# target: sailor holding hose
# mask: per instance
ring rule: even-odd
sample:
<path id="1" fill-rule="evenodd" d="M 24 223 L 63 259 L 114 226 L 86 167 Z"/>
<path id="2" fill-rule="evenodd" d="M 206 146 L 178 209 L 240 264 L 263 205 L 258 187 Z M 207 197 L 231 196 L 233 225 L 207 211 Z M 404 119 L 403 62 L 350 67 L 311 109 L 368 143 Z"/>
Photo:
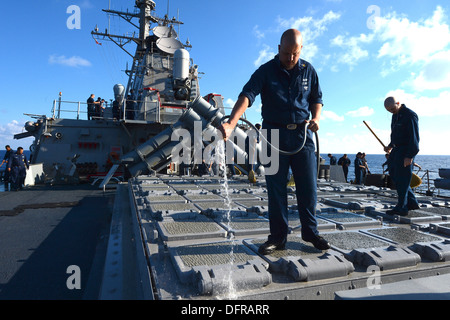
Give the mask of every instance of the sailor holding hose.
<path id="1" fill-rule="evenodd" d="M 314 142 L 312 138 L 314 132 L 319 130 L 320 117 L 323 104 L 321 91 L 317 74 L 313 66 L 300 58 L 303 41 L 302 34 L 297 29 L 291 29 L 284 32 L 279 47 L 279 54 L 270 61 L 262 66 L 253 74 L 240 95 L 227 122 L 220 127 L 225 140 L 230 137 L 239 120 L 248 107 L 252 105 L 257 95 L 261 94 L 262 106 L 263 129 L 267 129 L 270 143 L 270 131 L 279 130 L 280 150 L 295 150 L 303 140 L 306 131 L 307 136 L 306 142 L 302 150 L 293 155 L 279 154 L 279 171 L 273 175 L 266 174 L 269 205 L 270 233 L 268 241 L 259 247 L 259 253 L 266 255 L 285 248 L 288 230 L 287 189 L 288 172 L 291 167 L 296 186 L 296 190 L 303 240 L 311 243 L 320 250 L 326 250 L 330 248 L 329 243 L 323 238 L 319 236 L 315 215 L 317 198 L 317 165 Z M 302 130 L 305 125 L 309 125 L 308 130 Z"/>

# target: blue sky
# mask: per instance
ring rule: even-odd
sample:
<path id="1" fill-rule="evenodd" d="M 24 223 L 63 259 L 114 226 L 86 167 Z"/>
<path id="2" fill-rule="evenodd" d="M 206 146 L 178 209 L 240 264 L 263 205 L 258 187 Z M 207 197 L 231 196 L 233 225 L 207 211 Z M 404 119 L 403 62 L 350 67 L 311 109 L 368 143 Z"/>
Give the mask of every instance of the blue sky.
<path id="1" fill-rule="evenodd" d="M 420 116 L 421 154 L 450 154 L 450 11 L 449 1 L 399 0 L 319 0 L 315 1 L 283 0 L 278 1 L 260 0 L 242 1 L 170 0 L 169 17 L 179 15 L 184 24 L 180 30 L 180 41 L 185 42 L 188 38 L 192 45 L 191 56 L 203 74 L 199 84 L 203 95 L 212 92 L 222 94 L 226 106 L 232 106 L 243 86 L 257 67 L 275 56 L 281 34 L 286 29 L 295 27 L 304 33 L 304 44 L 302 58 L 312 63 L 318 72 L 325 101 L 320 132 L 321 153 L 353 153 L 361 151 L 371 154 L 383 153 L 381 146 L 362 123 L 365 119 L 385 143 L 389 142 L 390 116 L 383 107 L 383 100 L 392 93 Z M 30 119 L 24 113 L 50 115 L 53 101 L 61 90 L 64 100 L 85 102 L 91 92 L 105 99 L 113 99 L 113 86 L 117 83 L 126 84 L 127 78 L 123 72 L 132 59 L 113 43 L 101 40 L 102 46 L 96 44 L 90 33 L 97 24 L 101 31 L 108 27 L 107 15 L 100 10 L 108 7 L 108 0 L 55 0 L 37 1 L 26 0 L 19 2 L 8 1 L 2 4 L 0 16 L 0 32 L 2 43 L 0 54 L 0 91 L 0 144 L 29 147 L 31 140 L 13 141 L 12 134 L 21 132 L 24 123 Z M 71 15 L 66 9 L 73 4 L 81 8 L 81 29 L 69 29 L 66 24 Z M 117 34 L 135 31 L 134 27 L 119 18 L 111 18 L 111 32 Z M 111 0 L 112 9 L 119 10 L 133 9 L 134 0 Z M 260 122 L 260 100 L 247 113 L 247 117 L 254 122 Z M 156 14 L 161 17 L 167 12 L 167 0 L 157 1 Z M 127 47 L 134 53 L 134 44 Z"/>

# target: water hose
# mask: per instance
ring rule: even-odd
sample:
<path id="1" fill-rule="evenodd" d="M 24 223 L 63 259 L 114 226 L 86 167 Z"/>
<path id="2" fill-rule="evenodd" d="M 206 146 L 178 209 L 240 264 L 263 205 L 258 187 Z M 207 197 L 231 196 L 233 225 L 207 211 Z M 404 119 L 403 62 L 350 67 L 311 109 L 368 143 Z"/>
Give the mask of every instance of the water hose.
<path id="1" fill-rule="evenodd" d="M 241 121 L 245 123 L 255 130 L 260 138 L 262 137 L 270 146 L 281 154 L 289 156 L 298 154 L 304 147 L 306 143 L 307 135 L 307 122 L 304 123 L 304 138 L 301 147 L 293 151 L 285 151 L 277 148 L 272 145 L 251 122 L 246 119 L 240 117 L 239 121 Z M 316 141 L 317 155 L 317 179 L 319 179 L 320 163 L 320 150 L 318 133 L 314 131 Z M 222 118 L 222 123 L 226 120 L 230 118 L 232 116 L 224 116 L 226 117 Z M 254 173 L 252 173 L 253 179 L 250 180 L 254 180 Z M 249 174 L 249 180 L 250 178 L 250 172 Z"/>

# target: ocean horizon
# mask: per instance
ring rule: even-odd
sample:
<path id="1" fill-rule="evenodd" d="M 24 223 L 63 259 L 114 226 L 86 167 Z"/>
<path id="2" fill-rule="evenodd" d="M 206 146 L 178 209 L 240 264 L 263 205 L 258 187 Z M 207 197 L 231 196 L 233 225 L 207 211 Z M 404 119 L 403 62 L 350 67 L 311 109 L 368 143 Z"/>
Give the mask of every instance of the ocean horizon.
<path id="1" fill-rule="evenodd" d="M 439 169 L 444 168 L 450 168 L 450 155 L 424 155 L 418 154 L 414 162 L 421 166 L 422 169 L 414 168 L 414 173 L 416 174 L 426 183 L 426 173 L 428 169 L 430 181 L 430 186 L 434 188 L 434 180 L 439 178 Z M 383 172 L 382 164 L 386 162 L 384 154 L 367 154 L 366 158 L 370 172 L 373 174 L 382 174 Z M 347 154 L 351 162 L 349 169 L 348 180 L 349 182 L 355 178 L 354 167 L 354 161 L 357 154 Z M 329 164 L 329 160 L 328 153 L 321 153 L 321 157 L 325 160 L 325 164 Z M 2 161 L 6 150 L 0 150 L 0 160 Z M 450 191 L 446 190 L 441 190 L 440 194 L 450 195 Z M 30 150 L 23 150 L 29 160 Z M 344 154 L 333 154 L 338 160 Z M 0 191 L 4 191 L 4 186 L 0 183 Z M 2 172 L 5 168 L 4 164 L 0 169 Z"/>

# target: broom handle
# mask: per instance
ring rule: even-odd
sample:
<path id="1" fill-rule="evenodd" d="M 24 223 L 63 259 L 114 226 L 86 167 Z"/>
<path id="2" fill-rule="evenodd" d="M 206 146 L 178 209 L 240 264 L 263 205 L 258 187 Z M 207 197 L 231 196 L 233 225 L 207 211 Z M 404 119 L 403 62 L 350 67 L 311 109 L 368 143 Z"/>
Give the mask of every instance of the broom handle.
<path id="1" fill-rule="evenodd" d="M 363 122 L 375 137 L 381 144 L 385 149 L 387 147 L 384 144 L 378 137 L 375 133 L 366 122 L 367 121 L 363 121 Z"/>

